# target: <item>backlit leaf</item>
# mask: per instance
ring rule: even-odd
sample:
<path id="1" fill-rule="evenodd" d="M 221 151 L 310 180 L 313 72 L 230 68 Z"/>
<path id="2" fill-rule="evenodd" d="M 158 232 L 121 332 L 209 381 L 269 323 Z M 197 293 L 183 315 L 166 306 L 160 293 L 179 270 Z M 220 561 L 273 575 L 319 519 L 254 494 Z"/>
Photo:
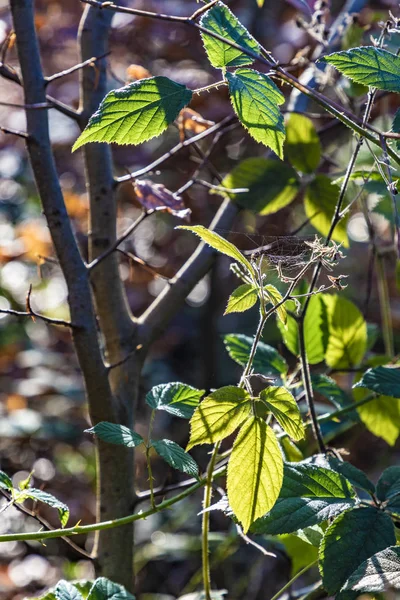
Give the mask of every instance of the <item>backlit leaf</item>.
<path id="1" fill-rule="evenodd" d="M 400 434 L 400 399 L 393 398 L 388 396 L 378 396 L 377 398 L 357 407 L 357 410 L 362 421 L 368 430 L 376 436 L 385 440 L 390 446 L 394 446 Z M 369 394 L 367 391 L 360 389 L 354 389 L 354 396 L 355 400 L 360 400 Z"/>
<path id="2" fill-rule="evenodd" d="M 241 388 L 233 386 L 226 386 L 213 392 L 203 400 L 194 413 L 190 422 L 191 428 L 191 434 L 187 449 L 188 450 L 196 445 L 203 444 L 213 444 L 231 435 L 251 414 L 251 403 L 249 394 Z"/>
<path id="3" fill-rule="evenodd" d="M 17 502 L 21 502 L 29 498 L 33 500 L 42 502 L 48 505 L 57 509 L 62 527 L 65 527 L 68 521 L 69 517 L 69 509 L 67 505 L 56 498 L 51 494 L 35 488 L 29 488 L 19 493 L 17 497 Z"/>
<path id="4" fill-rule="evenodd" d="M 268 76 L 251 69 L 239 69 L 233 73 L 227 72 L 226 77 L 228 82 L 230 95 L 234 110 L 242 124 L 255 140 L 271 148 L 279 157 L 283 160 L 283 146 L 285 138 L 285 129 L 282 115 L 278 107 L 286 100 L 281 92 Z"/>
<path id="5" fill-rule="evenodd" d="M 192 232 L 198 236 L 207 244 L 219 252 L 232 258 L 241 264 L 247 269 L 249 273 L 254 274 L 254 270 L 251 264 L 239 250 L 238 248 L 213 231 L 199 225 L 195 226 L 180 226 L 176 228 L 187 230 Z"/>
<path id="6" fill-rule="evenodd" d="M 200 21 L 201 26 L 207 29 L 231 42 L 234 42 L 247 50 L 259 55 L 260 50 L 258 42 L 254 39 L 246 29 L 224 3 L 219 2 L 205 13 L 202 17 Z M 218 68 L 235 67 L 250 64 L 255 60 L 243 52 L 201 31 L 201 36 L 210 62 L 214 67 Z"/>
<path id="7" fill-rule="evenodd" d="M 254 285 L 250 284 L 243 284 L 236 289 L 231 295 L 228 300 L 227 306 L 224 314 L 227 314 L 237 312 L 244 312 L 248 310 L 253 307 L 256 303 L 258 298 L 258 290 Z"/>
<path id="8" fill-rule="evenodd" d="M 14 486 L 11 479 L 5 472 L 1 471 L 0 472 L 0 488 L 10 491 L 12 491 Z"/>
<path id="9" fill-rule="evenodd" d="M 339 186 L 332 183 L 330 179 L 325 175 L 319 174 L 311 181 L 306 190 L 304 198 L 304 206 L 306 214 L 314 228 L 323 236 L 327 236 L 329 231 L 334 214 L 340 191 Z M 333 240 L 340 243 L 345 247 L 349 246 L 346 227 L 348 218 L 345 215 L 336 226 L 332 236 Z"/>
<path id="10" fill-rule="evenodd" d="M 88 124 L 73 146 L 72 151 L 90 142 L 98 142 L 115 143 L 123 145 L 130 144 L 137 145 L 161 134 L 177 117 L 181 109 L 189 103 L 192 97 L 192 91 L 182 85 L 162 76 L 152 78 L 139 80 L 124 87 L 110 92 L 104 98 L 98 109 L 91 117 Z"/>
<path id="11" fill-rule="evenodd" d="M 242 427 L 235 441 L 228 465 L 227 487 L 229 504 L 237 518 L 241 523 L 245 534 L 256 519 L 273 507 L 281 489 L 283 477 L 283 460 L 280 448 L 273 430 L 261 419 L 257 417 L 251 417 Z"/>
<path id="12" fill-rule="evenodd" d="M 271 303 L 274 307 L 275 306 L 280 303 L 283 299 L 282 295 L 276 287 L 268 283 L 264 288 L 267 298 Z M 282 304 L 276 309 L 276 313 L 283 325 L 286 325 L 287 319 L 287 312 L 284 304 Z"/>
<path id="13" fill-rule="evenodd" d="M 311 120 L 307 117 L 303 115 L 292 113 L 286 123 L 286 139 L 285 148 L 289 161 L 295 168 L 304 173 L 313 173 L 319 165 L 321 158 L 321 149 L 319 137 Z"/>
<path id="14" fill-rule="evenodd" d="M 322 300 L 318 294 L 310 298 L 304 322 L 304 336 L 307 355 L 307 359 L 310 364 L 318 364 L 324 360 L 328 338 L 326 309 Z M 286 327 L 278 321 L 278 326 L 284 342 L 286 346 L 295 356 L 299 356 L 298 331 L 298 325 L 295 319 L 288 314 L 287 317 Z M 285 304 L 286 309 L 295 312 L 295 305 L 293 301 L 290 301 Z"/>
<path id="15" fill-rule="evenodd" d="M 354 82 L 382 90 L 394 92 L 400 92 L 400 57 L 386 50 L 372 46 L 365 46 L 331 54 L 324 57 L 320 60 L 331 64 Z"/>
<path id="16" fill-rule="evenodd" d="M 295 399 L 291 393 L 283 387 L 270 386 L 260 393 L 260 398 L 267 406 L 286 433 L 295 440 L 299 440 L 303 439 L 305 435 L 305 431 L 300 412 Z"/>
<path id="17" fill-rule="evenodd" d="M 325 358 L 327 365 L 336 369 L 353 367 L 358 365 L 362 360 L 366 352 L 367 340 L 367 328 L 366 323 L 360 311 L 352 302 L 337 294 L 332 295 L 328 294 L 323 294 L 323 299 L 327 309 L 329 334 L 328 343 Z"/>
<path id="18" fill-rule="evenodd" d="M 224 179 L 221 186 L 228 189 L 244 188 L 250 191 L 243 193 L 230 194 L 230 197 L 242 207 L 264 215 L 275 213 L 291 203 L 295 198 L 299 190 L 299 183 L 295 172 L 290 166 L 283 162 L 262 157 L 253 157 L 241 161 Z"/>

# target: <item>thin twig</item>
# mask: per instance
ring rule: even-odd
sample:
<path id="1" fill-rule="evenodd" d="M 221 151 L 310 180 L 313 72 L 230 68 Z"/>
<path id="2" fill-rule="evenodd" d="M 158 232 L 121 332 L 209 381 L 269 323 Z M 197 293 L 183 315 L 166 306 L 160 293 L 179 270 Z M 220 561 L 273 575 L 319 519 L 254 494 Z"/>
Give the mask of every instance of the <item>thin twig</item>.
<path id="1" fill-rule="evenodd" d="M 8 135 L 13 135 L 22 138 L 26 140 L 29 137 L 27 133 L 22 131 L 11 129 L 6 127 L 0 126 L 0 131 Z"/>
<path id="2" fill-rule="evenodd" d="M 51 76 L 45 77 L 45 85 L 47 85 L 54 81 L 58 79 L 66 76 L 89 65 L 92 66 L 98 61 L 104 58 L 110 54 L 110 52 L 106 52 L 100 56 L 90 58 L 63 71 L 57 73 Z"/>
<path id="3" fill-rule="evenodd" d="M 51 318 L 36 312 L 32 309 L 30 301 L 32 292 L 32 285 L 30 285 L 27 295 L 26 299 L 27 309 L 26 311 L 20 311 L 12 309 L 6 309 L 0 308 L 0 314 L 4 314 L 11 315 L 19 317 L 29 317 L 35 320 L 36 318 L 41 320 L 47 323 L 54 325 L 66 327 L 73 329 L 79 329 L 79 326 L 71 322 L 59 319 Z"/>

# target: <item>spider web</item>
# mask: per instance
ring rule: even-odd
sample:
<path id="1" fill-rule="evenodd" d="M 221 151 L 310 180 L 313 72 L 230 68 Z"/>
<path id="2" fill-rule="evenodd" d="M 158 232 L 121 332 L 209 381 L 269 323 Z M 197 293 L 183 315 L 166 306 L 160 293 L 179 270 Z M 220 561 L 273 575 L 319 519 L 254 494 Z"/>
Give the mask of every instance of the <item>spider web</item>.
<path id="1" fill-rule="evenodd" d="M 263 270 L 269 267 L 274 268 L 279 266 L 286 271 L 291 272 L 304 265 L 309 261 L 312 253 L 312 249 L 306 242 L 314 242 L 315 236 L 305 236 L 285 235 L 277 236 L 254 234 L 233 231 L 217 229 L 214 231 L 224 236 L 241 250 L 243 254 L 255 261 L 261 258 L 267 259 L 263 263 Z"/>

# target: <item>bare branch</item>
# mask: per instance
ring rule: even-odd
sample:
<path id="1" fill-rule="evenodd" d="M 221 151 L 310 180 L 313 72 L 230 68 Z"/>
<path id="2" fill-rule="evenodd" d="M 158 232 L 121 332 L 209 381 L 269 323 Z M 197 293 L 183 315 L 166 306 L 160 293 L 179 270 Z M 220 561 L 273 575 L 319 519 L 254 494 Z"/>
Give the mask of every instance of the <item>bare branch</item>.
<path id="1" fill-rule="evenodd" d="M 28 138 L 28 134 L 25 132 L 8 128 L 6 127 L 0 126 L 0 131 L 4 133 L 4 134 L 8 134 L 16 136 L 21 138 L 26 139 Z"/>
<path id="2" fill-rule="evenodd" d="M 55 74 L 51 76 L 45 78 L 46 85 L 47 85 L 56 80 L 63 77 L 75 72 L 87 66 L 94 66 L 97 61 L 108 56 L 111 52 L 107 52 L 102 55 L 97 57 L 92 57 L 61 72 Z"/>

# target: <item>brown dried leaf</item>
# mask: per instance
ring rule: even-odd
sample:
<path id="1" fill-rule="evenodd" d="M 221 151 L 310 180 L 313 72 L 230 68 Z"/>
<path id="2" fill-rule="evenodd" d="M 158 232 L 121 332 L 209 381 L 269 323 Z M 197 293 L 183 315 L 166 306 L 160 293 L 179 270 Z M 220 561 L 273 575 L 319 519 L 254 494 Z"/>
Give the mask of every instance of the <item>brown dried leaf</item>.
<path id="1" fill-rule="evenodd" d="M 178 117 L 177 122 L 180 134 L 180 139 L 182 142 L 185 138 L 185 132 L 190 132 L 196 135 L 206 130 L 215 125 L 215 122 L 204 119 L 199 113 L 191 109 L 186 107 L 181 110 Z"/>
<path id="2" fill-rule="evenodd" d="M 137 199 L 146 210 L 163 209 L 179 218 L 187 220 L 191 212 L 190 209 L 186 208 L 181 197 L 174 194 L 162 184 L 153 183 L 151 180 L 136 180 L 133 185 Z"/>
<path id="3" fill-rule="evenodd" d="M 132 64 L 127 67 L 126 72 L 126 83 L 134 82 L 142 79 L 149 78 L 152 76 L 150 72 L 147 69 L 140 65 Z"/>

